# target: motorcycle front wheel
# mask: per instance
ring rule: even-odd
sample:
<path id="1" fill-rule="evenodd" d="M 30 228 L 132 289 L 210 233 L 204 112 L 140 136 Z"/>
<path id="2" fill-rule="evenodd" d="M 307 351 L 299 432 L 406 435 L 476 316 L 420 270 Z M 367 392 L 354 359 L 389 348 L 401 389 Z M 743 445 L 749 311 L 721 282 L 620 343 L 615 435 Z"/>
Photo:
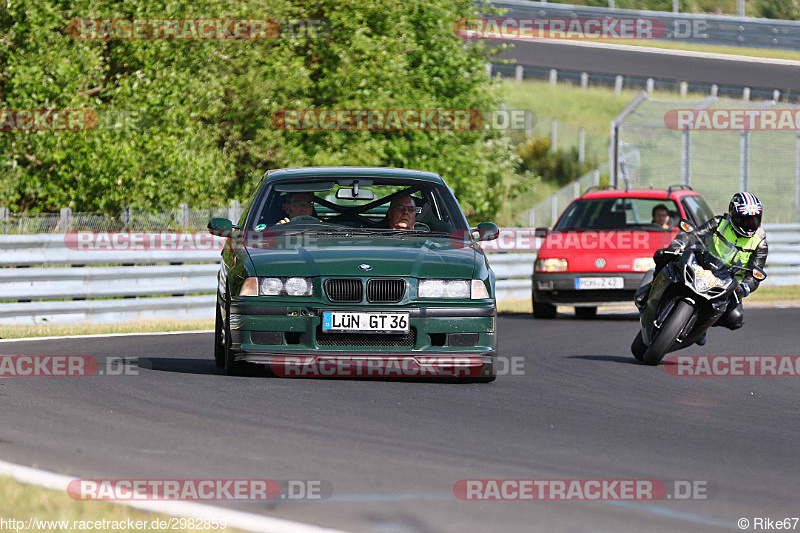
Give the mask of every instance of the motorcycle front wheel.
<path id="1" fill-rule="evenodd" d="M 694 312 L 694 307 L 684 300 L 680 300 L 675 306 L 672 312 L 650 343 L 643 356 L 643 361 L 649 365 L 657 365 L 672 346 L 690 319 Z"/>

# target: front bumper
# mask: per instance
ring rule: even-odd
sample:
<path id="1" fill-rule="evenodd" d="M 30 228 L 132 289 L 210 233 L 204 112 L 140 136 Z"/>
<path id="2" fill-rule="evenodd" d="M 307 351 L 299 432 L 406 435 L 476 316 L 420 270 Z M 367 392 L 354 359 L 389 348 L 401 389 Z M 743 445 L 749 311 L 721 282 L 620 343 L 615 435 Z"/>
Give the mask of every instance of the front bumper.
<path id="1" fill-rule="evenodd" d="M 615 305 L 632 302 L 636 292 L 646 272 L 594 272 L 590 273 L 570 272 L 561 273 L 534 273 L 532 279 L 533 295 L 534 301 L 556 305 L 586 306 Z M 583 278 L 592 277 L 604 278 L 609 277 L 623 277 L 623 289 L 576 289 L 576 281 L 579 277 Z"/>
<path id="2" fill-rule="evenodd" d="M 470 376 L 482 369 L 493 369 L 493 362 L 496 358 L 496 337 L 495 332 L 496 310 L 495 306 L 453 307 L 414 307 L 336 306 L 325 307 L 305 306 L 280 306 L 234 302 L 230 313 L 231 349 L 237 361 L 269 365 L 274 373 L 290 375 L 299 368 L 316 367 L 322 376 L 333 365 L 337 372 L 358 371 L 359 365 L 374 369 L 384 364 L 388 369 L 400 366 L 403 372 L 431 375 L 431 370 L 436 369 L 442 371 L 437 375 L 448 375 L 448 369 L 453 368 Z M 321 329 L 321 312 L 333 310 L 376 312 L 409 312 L 409 334 L 335 333 L 324 333 Z"/>

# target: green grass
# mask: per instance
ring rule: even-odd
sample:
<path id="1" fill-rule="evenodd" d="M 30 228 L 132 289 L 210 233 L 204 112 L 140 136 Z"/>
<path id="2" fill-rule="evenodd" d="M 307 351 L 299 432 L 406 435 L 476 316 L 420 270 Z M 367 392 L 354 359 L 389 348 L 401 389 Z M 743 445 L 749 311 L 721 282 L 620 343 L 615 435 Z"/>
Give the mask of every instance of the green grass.
<path id="1" fill-rule="evenodd" d="M 88 324 L 66 325 L 47 324 L 30 326 L 0 325 L 0 337 L 5 339 L 47 336 L 66 336 L 96 334 L 183 331 L 209 330 L 214 328 L 214 320 L 193 320 L 189 321 L 171 320 L 164 320 L 160 321 L 143 321 L 114 324 Z"/>
<path id="2" fill-rule="evenodd" d="M 26 522 L 32 518 L 48 521 L 69 521 L 69 528 L 61 529 L 55 524 L 38 529 L 34 528 L 30 530 L 44 533 L 63 531 L 81 531 L 81 528 L 73 528 L 73 521 L 112 521 L 127 522 L 128 518 L 134 521 L 143 521 L 149 524 L 155 519 L 169 521 L 171 516 L 137 510 L 127 506 L 101 501 L 87 501 L 73 500 L 64 492 L 46 489 L 20 483 L 9 477 L 0 477 L 0 517 L 6 521 L 12 519 Z M 236 531 L 232 529 L 213 529 L 200 527 L 191 529 L 178 527 L 175 531 Z M 148 527 L 143 529 L 114 528 L 113 532 L 124 532 L 161 531 Z M 14 529 L 4 528 L 8 531 L 15 531 Z M 29 531 L 23 528 L 19 531 Z"/>

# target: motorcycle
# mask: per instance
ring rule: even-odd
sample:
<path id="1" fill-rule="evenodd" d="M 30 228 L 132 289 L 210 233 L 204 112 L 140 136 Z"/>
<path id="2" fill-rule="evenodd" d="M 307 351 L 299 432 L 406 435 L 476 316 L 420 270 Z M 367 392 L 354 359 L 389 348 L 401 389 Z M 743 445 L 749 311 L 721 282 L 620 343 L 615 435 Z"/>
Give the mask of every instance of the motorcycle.
<path id="1" fill-rule="evenodd" d="M 636 359 L 650 365 L 657 365 L 666 353 L 676 351 L 692 345 L 706 333 L 726 311 L 730 300 L 730 295 L 734 294 L 739 283 L 735 278 L 736 273 L 742 271 L 752 272 L 753 277 L 761 282 L 767 275 L 761 268 L 747 268 L 733 263 L 739 250 L 734 244 L 721 239 L 712 247 L 699 239 L 696 243 L 682 251 L 666 250 L 662 253 L 671 253 L 676 257 L 665 265 L 652 280 L 646 300 L 637 294 L 635 302 L 639 310 L 641 327 L 631 346 L 631 351 Z M 696 228 L 683 220 L 679 225 L 684 232 L 691 232 Z M 652 275 L 648 272 L 643 281 L 642 287 Z"/>

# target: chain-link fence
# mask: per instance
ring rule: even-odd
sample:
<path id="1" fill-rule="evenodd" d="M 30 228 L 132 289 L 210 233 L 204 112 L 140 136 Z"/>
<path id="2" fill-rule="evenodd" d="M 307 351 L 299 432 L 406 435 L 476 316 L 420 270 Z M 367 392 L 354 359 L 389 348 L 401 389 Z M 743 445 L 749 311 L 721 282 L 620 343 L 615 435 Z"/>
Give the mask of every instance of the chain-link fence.
<path id="1" fill-rule="evenodd" d="M 184 203 L 177 208 L 164 211 L 133 210 L 127 207 L 116 214 L 74 212 L 68 208 L 61 209 L 59 213 L 11 213 L 8 208 L 0 207 L 0 234 L 20 234 L 65 233 L 69 231 L 94 230 L 101 231 L 150 231 L 192 229 L 201 229 L 206 227 L 212 217 L 225 217 L 237 222 L 241 214 L 241 204 L 236 200 L 232 200 L 228 206 L 204 209 L 191 209 Z"/>
<path id="2" fill-rule="evenodd" d="M 599 167 L 585 174 L 575 181 L 560 189 L 551 196 L 535 205 L 528 213 L 530 227 L 552 227 L 560 215 L 570 202 L 584 193 L 591 187 L 607 183 L 608 179 L 607 174 L 602 174 Z"/>
<path id="3" fill-rule="evenodd" d="M 720 98 L 708 97 L 701 100 L 686 101 L 656 100 L 645 98 L 619 122 L 616 137 L 617 165 L 616 182 L 623 185 L 626 174 L 632 188 L 666 188 L 671 185 L 685 184 L 700 192 L 716 213 L 725 211 L 732 195 L 739 190 L 748 190 L 756 194 L 764 206 L 764 223 L 784 223 L 800 221 L 800 135 L 796 122 L 800 117 L 800 106 L 770 102 L 746 102 Z"/>

